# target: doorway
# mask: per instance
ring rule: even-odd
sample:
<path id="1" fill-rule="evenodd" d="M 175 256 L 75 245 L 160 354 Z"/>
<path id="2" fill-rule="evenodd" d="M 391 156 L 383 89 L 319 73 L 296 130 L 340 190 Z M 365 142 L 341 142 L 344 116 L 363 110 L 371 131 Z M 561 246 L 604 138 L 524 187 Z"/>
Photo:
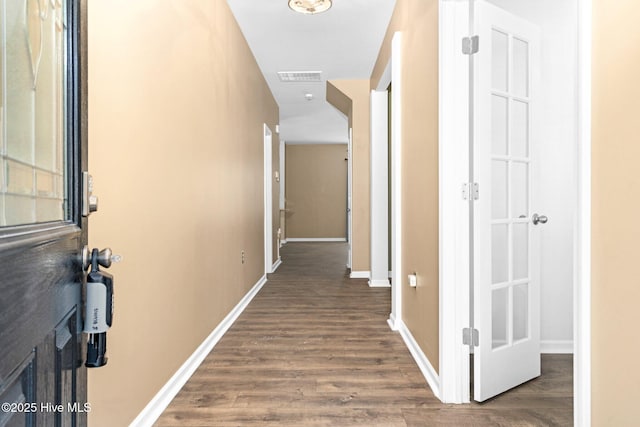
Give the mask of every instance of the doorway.
<path id="1" fill-rule="evenodd" d="M 376 88 L 371 93 L 371 259 L 370 264 L 371 272 L 369 284 L 373 287 L 391 287 L 392 299 L 388 323 L 393 330 L 398 330 L 402 318 L 401 313 L 401 280 L 399 267 L 401 258 L 401 217 L 401 147 L 402 129 L 400 125 L 402 116 L 400 97 L 402 82 L 402 64 L 400 55 L 402 43 L 402 33 L 396 32 L 392 39 L 392 55 Z"/>
<path id="2" fill-rule="evenodd" d="M 442 68 L 449 72 L 441 74 L 441 241 L 453 238 L 441 248 L 441 398 L 446 402 L 468 402 L 470 397 L 469 357 L 474 352 L 475 376 L 474 387 L 488 386 L 496 376 L 495 368 L 478 369 L 482 351 L 487 361 L 529 345 L 528 356 L 516 358 L 531 371 L 509 385 L 496 386 L 494 392 L 480 391 L 473 396 L 481 401 L 538 374 L 540 353 L 572 353 L 584 335 L 575 336 L 577 301 L 573 291 L 585 292 L 576 280 L 582 265 L 573 261 L 579 255 L 578 200 L 579 138 L 584 138 L 578 89 L 582 73 L 576 47 L 580 44 L 578 18 L 581 8 L 576 0 L 536 2 L 491 0 L 465 2 L 441 1 Z M 465 55 L 460 48 L 460 40 L 470 36 L 480 35 L 479 45 L 471 38 L 466 40 Z M 539 57 L 535 55 L 536 26 L 539 30 Z M 525 34 L 525 27 L 532 28 L 533 34 Z"/>

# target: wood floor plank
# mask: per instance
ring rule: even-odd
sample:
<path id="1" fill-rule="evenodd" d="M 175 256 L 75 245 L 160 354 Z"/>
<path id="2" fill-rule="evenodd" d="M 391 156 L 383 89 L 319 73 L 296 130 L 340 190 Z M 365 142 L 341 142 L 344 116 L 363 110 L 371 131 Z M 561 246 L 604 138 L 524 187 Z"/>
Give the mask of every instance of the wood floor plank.
<path id="1" fill-rule="evenodd" d="M 389 329 L 387 322 L 390 306 L 390 289 L 369 289 L 366 280 L 349 279 L 345 266 L 346 245 L 341 243 L 288 243 L 282 250 L 283 263 L 213 350 L 157 422 L 156 426 L 297 426 L 366 426 L 370 427 L 449 426 L 570 426 L 572 422 L 572 359 L 570 355 L 544 355 L 542 359 L 543 376 L 482 404 L 444 405 L 431 392 L 400 336 Z"/>

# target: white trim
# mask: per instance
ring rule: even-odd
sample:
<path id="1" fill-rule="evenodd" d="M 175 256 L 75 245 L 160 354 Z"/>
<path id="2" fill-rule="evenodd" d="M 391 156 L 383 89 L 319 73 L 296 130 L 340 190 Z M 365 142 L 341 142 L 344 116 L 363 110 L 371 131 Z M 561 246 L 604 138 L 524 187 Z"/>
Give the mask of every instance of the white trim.
<path id="1" fill-rule="evenodd" d="M 370 91 L 370 130 L 371 134 L 370 141 L 370 263 L 372 283 L 388 283 L 389 256 L 388 251 L 389 242 L 388 211 L 389 207 L 388 194 L 389 187 L 388 168 L 388 91 Z"/>
<path id="2" fill-rule="evenodd" d="M 347 230 L 348 254 L 346 266 L 348 268 L 352 268 L 353 258 L 353 130 L 350 126 L 348 131 L 347 156 L 348 163 L 347 164 L 347 205 L 346 222 Z"/>
<path id="3" fill-rule="evenodd" d="M 398 327 L 398 331 L 403 339 L 406 345 L 423 375 L 434 395 L 440 399 L 440 380 L 438 374 L 416 341 L 407 327 L 402 320 L 397 320 L 396 323 Z"/>
<path id="4" fill-rule="evenodd" d="M 278 259 L 273 263 L 271 271 L 272 273 L 276 271 L 278 267 L 282 264 L 282 261 L 280 257 L 278 257 Z"/>
<path id="5" fill-rule="evenodd" d="M 279 197 L 279 210 L 285 210 L 286 208 L 285 190 L 286 190 L 285 184 L 286 174 L 286 166 L 285 168 L 286 157 L 285 142 L 283 139 L 279 144 L 279 167 L 280 175 L 279 186 L 280 190 Z"/>
<path id="6" fill-rule="evenodd" d="M 370 277 L 370 271 L 351 271 L 349 277 L 353 279 L 369 279 Z"/>
<path id="7" fill-rule="evenodd" d="M 283 239 L 279 242 L 281 243 L 281 247 L 285 245 L 287 243 L 288 239 Z"/>
<path id="8" fill-rule="evenodd" d="M 439 369 L 441 398 L 444 403 L 466 403 L 470 401 L 469 386 L 470 380 L 469 357 L 469 347 L 461 344 L 461 330 L 470 325 L 469 312 L 469 204 L 461 196 L 462 183 L 469 182 L 468 156 L 469 76 L 468 57 L 461 53 L 460 40 L 468 34 L 469 10 L 467 2 L 440 0 L 439 93 L 439 251 L 440 340 Z"/>
<path id="9" fill-rule="evenodd" d="M 578 191 L 576 212 L 577 222 L 574 255 L 574 349 L 574 425 L 578 427 L 589 427 L 591 423 L 591 164 L 591 132 L 592 80 L 591 68 L 592 60 L 592 0 L 578 1 L 578 111 L 577 177 Z"/>
<path id="10" fill-rule="evenodd" d="M 348 240 L 345 238 L 305 238 L 307 237 L 300 238 L 296 238 L 290 237 L 285 240 L 285 242 L 345 242 Z"/>
<path id="11" fill-rule="evenodd" d="M 391 313 L 389 319 L 397 323 L 402 320 L 402 244 L 402 202 L 401 198 L 402 190 L 401 174 L 402 160 L 401 156 L 402 132 L 402 112 L 401 95 L 403 87 L 402 76 L 402 33 L 396 32 L 392 39 L 391 71 L 393 84 L 392 91 L 392 134 L 391 138 L 392 164 L 392 193 L 391 202 L 392 244 L 391 269 L 393 273 L 392 284 Z M 392 329 L 397 330 L 399 326 L 395 325 Z"/>
<path id="12" fill-rule="evenodd" d="M 398 319 L 396 319 L 394 313 L 391 313 L 387 322 L 389 326 L 392 331 L 398 331 Z"/>
<path id="13" fill-rule="evenodd" d="M 266 123 L 263 125 L 264 149 L 264 209 L 264 270 L 265 274 L 272 272 L 271 268 L 273 263 L 273 173 L 272 169 L 273 159 L 272 133 Z"/>
<path id="14" fill-rule="evenodd" d="M 378 280 L 370 279 L 368 283 L 369 287 L 376 288 L 389 288 L 392 286 L 391 285 L 388 279 L 384 280 L 386 279 Z"/>
<path id="15" fill-rule="evenodd" d="M 150 426 L 155 422 L 167 407 L 219 341 L 236 320 L 267 281 L 266 276 L 262 276 L 254 286 L 240 301 L 183 364 L 169 380 L 152 399 L 133 421 L 130 426 L 137 427 Z"/>
<path id="16" fill-rule="evenodd" d="M 543 354 L 573 354 L 574 350 L 574 344 L 573 340 L 541 340 L 540 345 L 540 352 Z"/>
<path id="17" fill-rule="evenodd" d="M 391 83 L 392 79 L 392 60 L 389 60 L 382 75 L 376 88 L 376 91 L 387 91 L 388 87 Z"/>

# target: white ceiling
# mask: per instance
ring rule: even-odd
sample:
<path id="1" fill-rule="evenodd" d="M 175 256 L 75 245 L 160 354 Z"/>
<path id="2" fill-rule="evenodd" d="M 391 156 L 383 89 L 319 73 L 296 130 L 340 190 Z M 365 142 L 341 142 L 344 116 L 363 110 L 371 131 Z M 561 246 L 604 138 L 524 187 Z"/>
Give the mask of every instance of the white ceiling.
<path id="1" fill-rule="evenodd" d="M 280 139 L 290 143 L 347 143 L 347 118 L 326 102 L 326 80 L 369 78 L 374 65 L 395 4 L 395 0 L 333 0 L 333 7 L 326 12 L 314 15 L 305 15 L 294 12 L 289 8 L 287 0 L 227 0 L 280 108 Z M 322 82 L 280 82 L 277 71 L 322 71 Z M 312 93 L 314 97 L 310 102 L 305 99 L 305 93 Z"/>

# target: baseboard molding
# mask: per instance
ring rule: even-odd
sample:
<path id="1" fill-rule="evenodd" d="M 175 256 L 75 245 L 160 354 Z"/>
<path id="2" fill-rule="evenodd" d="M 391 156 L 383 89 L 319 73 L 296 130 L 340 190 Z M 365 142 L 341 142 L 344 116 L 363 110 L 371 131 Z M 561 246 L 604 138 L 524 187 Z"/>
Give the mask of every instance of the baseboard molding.
<path id="1" fill-rule="evenodd" d="M 369 279 L 370 277 L 370 272 L 368 271 L 351 271 L 350 274 L 350 278 L 355 279 Z"/>
<path id="2" fill-rule="evenodd" d="M 284 239 L 280 240 L 280 247 L 284 246 L 287 242 L 287 239 Z"/>
<path id="3" fill-rule="evenodd" d="M 398 331 L 397 320 L 395 314 L 391 313 L 390 312 L 389 318 L 387 321 L 387 322 L 389 326 L 392 331 Z"/>
<path id="4" fill-rule="evenodd" d="M 371 280 L 370 278 L 369 282 L 369 286 L 371 287 L 386 288 L 390 288 L 391 286 L 389 280 L 379 280 L 381 279 Z"/>
<path id="5" fill-rule="evenodd" d="M 346 238 L 289 238 L 285 241 L 290 242 L 346 242 Z"/>
<path id="6" fill-rule="evenodd" d="M 574 350 L 574 344 L 572 340 L 541 340 L 540 347 L 541 353 L 546 354 L 573 354 Z"/>
<path id="7" fill-rule="evenodd" d="M 398 327 L 398 331 L 402 337 L 405 343 L 435 396 L 440 400 L 439 376 L 426 356 L 419 346 L 403 321 L 400 320 L 396 322 Z"/>
<path id="8" fill-rule="evenodd" d="M 219 324 L 153 398 L 133 421 L 129 426 L 138 427 L 143 427 L 150 426 L 156 421 L 200 365 L 226 332 L 232 325 L 267 281 L 266 276 L 262 276 L 254 286 Z"/>
<path id="9" fill-rule="evenodd" d="M 271 271 L 272 273 L 276 271 L 278 267 L 282 264 L 282 261 L 280 257 L 279 256 L 275 263 L 272 266 Z"/>

